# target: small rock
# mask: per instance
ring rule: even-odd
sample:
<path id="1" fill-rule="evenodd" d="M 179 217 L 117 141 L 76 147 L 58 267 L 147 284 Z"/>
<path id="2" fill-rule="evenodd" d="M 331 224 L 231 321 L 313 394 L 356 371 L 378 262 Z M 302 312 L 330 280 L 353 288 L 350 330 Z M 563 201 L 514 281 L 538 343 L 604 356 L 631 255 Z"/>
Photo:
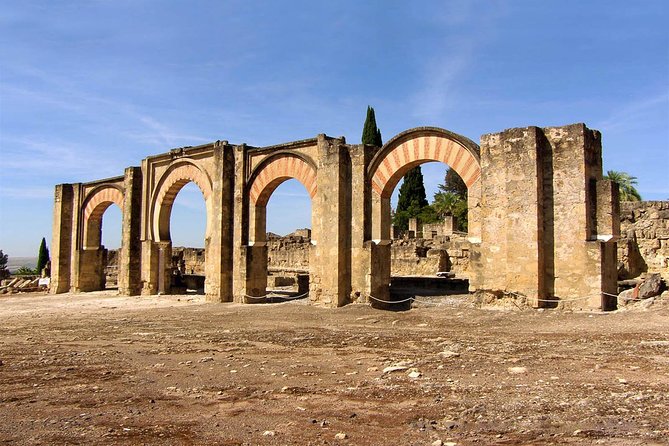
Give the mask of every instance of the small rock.
<path id="1" fill-rule="evenodd" d="M 647 309 L 651 307 L 655 302 L 656 297 L 650 297 L 642 302 L 641 305 L 641 306 L 643 309 Z"/>
<path id="2" fill-rule="evenodd" d="M 508 371 L 510 374 L 523 374 L 527 373 L 527 371 L 526 367 L 510 367 L 509 366 Z"/>
<path id="3" fill-rule="evenodd" d="M 197 361 L 201 363 L 214 361 L 214 359 L 215 358 L 207 356 L 209 357 L 204 357 Z"/>
<path id="4" fill-rule="evenodd" d="M 383 373 L 391 373 L 393 372 L 406 370 L 409 368 L 406 366 L 399 365 L 395 365 L 393 366 L 389 366 L 383 369 Z"/>
<path id="5" fill-rule="evenodd" d="M 458 357 L 461 355 L 457 352 L 452 351 L 448 350 L 447 350 L 440 352 L 438 355 L 444 358 L 447 358 Z"/>
<path id="6" fill-rule="evenodd" d="M 420 377 L 421 375 L 421 373 L 420 372 L 416 370 L 412 370 L 408 375 L 409 378 L 415 379 Z"/>
<path id="7" fill-rule="evenodd" d="M 442 421 L 442 423 L 443 427 L 447 429 L 453 429 L 458 426 L 457 425 L 456 421 L 448 419 L 446 419 Z"/>
<path id="8" fill-rule="evenodd" d="M 442 440 L 439 439 L 434 441 L 430 444 L 433 446 L 443 446 L 443 444 Z"/>
<path id="9" fill-rule="evenodd" d="M 617 301 L 618 306 L 625 306 L 634 301 L 634 290 L 632 289 L 622 291 L 618 296 Z"/>
<path id="10" fill-rule="evenodd" d="M 621 384 L 627 384 L 627 380 L 623 378 L 618 378 L 618 382 Z"/>
<path id="11" fill-rule="evenodd" d="M 345 433 L 340 432 L 336 434 L 335 437 L 336 440 L 343 440 L 348 438 L 346 433 Z"/>
<path id="12" fill-rule="evenodd" d="M 653 273 L 648 276 L 638 287 L 638 296 L 640 299 L 644 299 L 656 296 L 660 294 L 661 284 L 661 277 L 659 273 Z"/>
<path id="13" fill-rule="evenodd" d="M 268 431 L 264 431 L 262 435 L 265 436 L 275 436 L 275 431 L 267 430 Z"/>
<path id="14" fill-rule="evenodd" d="M 373 372 L 378 371 L 378 367 L 368 367 L 367 370 L 369 372 Z"/>

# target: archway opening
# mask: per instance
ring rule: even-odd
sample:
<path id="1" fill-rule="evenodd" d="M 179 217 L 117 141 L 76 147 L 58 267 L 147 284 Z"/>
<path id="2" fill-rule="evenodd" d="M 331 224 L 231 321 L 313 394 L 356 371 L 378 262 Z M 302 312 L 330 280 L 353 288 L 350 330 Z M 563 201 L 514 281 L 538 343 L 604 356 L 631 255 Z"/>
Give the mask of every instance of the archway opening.
<path id="1" fill-rule="evenodd" d="M 115 188 L 102 188 L 88 197 L 84 206 L 82 216 L 83 231 L 82 248 L 79 252 L 79 264 L 78 287 L 80 291 L 96 291 L 108 289 L 118 289 L 118 280 L 122 239 L 122 213 L 121 209 L 123 198 L 122 194 Z"/>
<path id="2" fill-rule="evenodd" d="M 118 282 L 119 266 L 122 238 L 122 212 L 118 205 L 112 203 L 104 212 L 101 218 L 101 248 L 103 251 L 104 277 L 104 289 L 118 289 Z"/>
<path id="3" fill-rule="evenodd" d="M 170 275 L 170 294 L 204 294 L 205 290 L 206 268 L 206 241 L 207 213 L 206 204 L 202 192 L 194 182 L 189 181 L 175 191 L 170 205 L 167 228 L 163 228 L 166 241 L 170 242 L 171 252 L 169 258 L 170 264 L 167 269 Z"/>
<path id="4" fill-rule="evenodd" d="M 396 185 L 391 195 L 390 221 L 391 225 L 390 270 L 390 297 L 394 300 L 402 300 L 418 296 L 431 296 L 466 293 L 468 289 L 469 243 L 467 239 L 467 186 L 456 171 L 443 162 L 424 161 L 420 163 L 414 163 Z"/>
<path id="5" fill-rule="evenodd" d="M 453 258 L 462 256 L 467 265 L 471 244 L 480 242 L 480 178 L 479 147 L 469 139 L 443 129 L 428 127 L 423 127 L 406 131 L 391 139 L 374 157 L 369 170 L 372 192 L 372 215 L 371 238 L 374 244 L 370 245 L 372 259 L 369 291 L 370 295 L 381 302 L 398 299 L 391 298 L 391 277 L 398 274 L 397 270 L 403 264 L 411 264 L 411 269 L 402 271 L 410 277 L 428 276 L 436 280 L 439 276 L 454 277 L 453 266 L 460 265 L 460 259 Z M 436 222 L 436 227 L 419 219 L 411 221 L 411 228 L 405 219 L 406 228 L 393 228 L 393 222 L 399 215 L 392 215 L 391 197 L 402 178 L 417 167 L 433 161 L 441 163 L 443 170 L 447 164 L 459 175 L 466 186 L 467 224 L 467 234 L 458 234 L 458 227 L 449 226 L 449 222 L 440 218 Z M 426 240 L 448 242 L 449 246 L 427 246 Z M 430 215 L 440 214 L 427 206 L 429 202 L 417 203 L 419 208 L 425 207 Z M 393 252 L 393 245 L 406 245 L 404 252 Z M 462 235 L 461 246 L 452 246 L 456 235 Z M 391 275 L 391 263 L 394 257 L 395 271 Z M 468 288 L 467 281 L 459 287 Z M 466 271 L 468 267 L 463 265 L 461 269 Z M 434 195 L 428 199 L 434 202 Z"/>
<path id="6" fill-rule="evenodd" d="M 267 267 L 266 271 L 267 281 L 266 292 L 272 300 L 281 300 L 307 297 L 310 276 L 310 258 L 312 242 L 312 200 L 304 185 L 294 178 L 288 178 L 279 183 L 269 196 L 265 205 L 267 257 Z M 256 214 L 263 212 L 257 209 Z"/>

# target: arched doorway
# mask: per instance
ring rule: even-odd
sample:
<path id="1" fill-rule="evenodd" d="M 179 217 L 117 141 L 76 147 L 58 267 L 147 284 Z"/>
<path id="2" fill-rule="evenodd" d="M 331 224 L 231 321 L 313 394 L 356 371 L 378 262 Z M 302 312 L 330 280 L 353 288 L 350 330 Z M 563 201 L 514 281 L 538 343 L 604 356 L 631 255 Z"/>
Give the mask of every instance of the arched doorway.
<path id="1" fill-rule="evenodd" d="M 83 231 L 82 248 L 79 259 L 80 269 L 79 267 L 78 288 L 82 291 L 93 291 L 104 290 L 107 286 L 107 272 L 111 278 L 109 285 L 116 285 L 112 277 L 118 277 L 118 270 L 121 248 L 120 243 L 120 224 L 118 214 L 122 215 L 124 196 L 121 190 L 112 186 L 102 186 L 93 190 L 84 201 L 83 207 Z M 118 229 L 119 237 L 112 237 L 119 245 L 117 250 L 111 256 L 107 247 L 103 246 L 103 217 L 113 205 L 116 209 L 116 225 Z M 111 268 L 107 267 L 111 264 Z"/>
<path id="2" fill-rule="evenodd" d="M 480 242 L 480 199 L 481 195 L 480 180 L 481 171 L 479 147 L 470 139 L 443 129 L 428 127 L 407 130 L 393 138 L 379 150 L 372 160 L 368 169 L 368 179 L 371 183 L 372 206 L 371 231 L 372 236 L 371 255 L 370 293 L 372 301 L 388 301 L 390 297 L 389 285 L 391 278 L 391 196 L 401 178 L 411 169 L 427 162 L 435 161 L 443 163 L 455 170 L 468 187 L 468 237 L 471 242 Z"/>
<path id="3" fill-rule="evenodd" d="M 267 206 L 270 199 L 279 186 L 292 179 L 297 180 L 304 188 L 312 202 L 317 190 L 316 179 L 316 168 L 310 160 L 304 157 L 289 153 L 282 153 L 270 157 L 262 162 L 252 173 L 249 183 L 249 212 L 250 220 L 247 257 L 246 289 L 243 301 L 251 303 L 264 301 L 267 296 L 268 278 L 268 263 L 269 247 L 267 237 Z M 297 289 L 291 296 L 305 297 L 308 292 L 308 277 L 300 277 L 300 271 L 294 271 Z M 310 231 L 308 237 L 311 245 L 316 243 L 318 235 Z M 290 213 L 290 207 L 286 206 L 286 211 Z M 311 255 L 309 248 L 309 258 Z"/>
<path id="4" fill-rule="evenodd" d="M 191 161 L 182 160 L 169 167 L 158 183 L 154 196 L 152 210 L 152 238 L 155 243 L 153 247 L 155 251 L 150 267 L 153 272 L 151 276 L 157 279 L 157 292 L 165 294 L 176 292 L 184 292 L 188 289 L 200 289 L 199 282 L 194 277 L 192 283 L 186 282 L 179 265 L 174 265 L 172 253 L 171 217 L 176 197 L 185 186 L 192 183 L 200 191 L 205 203 L 206 223 L 204 234 L 204 281 L 201 285 L 205 294 L 209 287 L 210 277 L 208 264 L 212 261 L 207 254 L 209 249 L 211 218 L 212 214 L 211 209 L 212 204 L 210 199 L 212 190 L 211 181 L 204 171 Z"/>

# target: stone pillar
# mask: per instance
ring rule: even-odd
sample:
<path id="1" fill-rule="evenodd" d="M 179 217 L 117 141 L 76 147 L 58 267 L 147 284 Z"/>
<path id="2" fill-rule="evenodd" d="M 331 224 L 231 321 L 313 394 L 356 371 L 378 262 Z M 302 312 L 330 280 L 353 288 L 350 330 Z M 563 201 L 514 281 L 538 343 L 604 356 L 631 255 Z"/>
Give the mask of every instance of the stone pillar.
<path id="1" fill-rule="evenodd" d="M 356 145 L 349 147 L 351 162 L 351 271 L 351 300 L 354 301 L 361 297 L 366 300 L 370 293 L 370 271 L 371 253 L 369 245 L 372 234 L 371 214 L 372 208 L 371 198 L 372 194 L 371 185 L 367 180 L 367 167 L 377 149 L 375 146 Z"/>
<path id="2" fill-rule="evenodd" d="M 496 134 L 484 135 L 481 140 L 481 237 L 480 258 L 473 258 L 470 282 L 470 288 L 496 295 L 507 292 L 525 296 L 532 305 L 539 307 L 546 296 L 544 287 L 543 200 L 542 182 L 543 154 L 539 143 L 540 133 L 536 127 L 509 130 Z"/>
<path id="3" fill-rule="evenodd" d="M 555 296 L 565 301 L 565 306 L 572 308 L 610 309 L 610 299 L 603 297 L 602 292 L 615 293 L 617 287 L 615 245 L 619 232 L 619 212 L 615 187 L 602 179 L 601 133 L 588 129 L 584 124 L 574 124 L 569 126 L 542 129 L 552 152 L 554 241 L 555 247 L 553 259 Z"/>
<path id="4" fill-rule="evenodd" d="M 131 296 L 140 294 L 142 290 L 141 273 L 141 266 L 142 248 L 141 239 L 142 191 L 142 172 L 140 167 L 130 167 L 125 169 L 124 188 L 124 208 L 122 212 L 122 239 L 118 262 L 119 267 L 118 282 L 119 294 Z"/>
<path id="5" fill-rule="evenodd" d="M 141 263 L 142 273 L 142 286 L 141 295 L 154 295 L 158 293 L 159 288 L 158 284 L 159 268 L 159 259 L 160 253 L 158 243 L 154 242 L 151 240 L 144 240 L 141 242 L 142 254 L 142 259 Z"/>
<path id="6" fill-rule="evenodd" d="M 160 294 L 171 294 L 172 272 L 172 246 L 171 242 L 159 242 L 155 243 L 157 251 L 157 261 L 158 265 L 157 272 L 157 292 Z"/>
<path id="7" fill-rule="evenodd" d="M 413 232 L 413 236 L 417 238 L 419 238 L 419 226 L 417 218 L 410 218 L 408 223 L 408 227 L 409 233 Z M 412 238 L 411 235 L 410 238 Z"/>
<path id="8" fill-rule="evenodd" d="M 386 306 L 379 301 L 390 301 L 391 262 L 391 252 L 392 240 L 382 240 L 377 242 L 373 241 L 368 242 L 367 248 L 370 253 L 369 274 L 368 278 L 370 302 L 375 308 L 393 309 L 393 306 Z"/>
<path id="9" fill-rule="evenodd" d="M 256 303 L 263 300 L 250 298 L 246 296 L 260 297 L 266 295 L 267 281 L 267 247 L 265 241 L 266 208 L 262 206 L 250 208 L 250 196 L 246 193 L 247 181 L 246 175 L 247 169 L 247 145 L 234 146 L 234 205 L 233 216 L 234 220 L 233 229 L 233 293 L 235 302 L 246 303 Z"/>
<path id="10" fill-rule="evenodd" d="M 242 266 L 246 274 L 238 301 L 246 303 L 257 303 L 262 301 L 262 299 L 255 299 L 252 297 L 264 297 L 267 293 L 267 278 L 268 248 L 266 242 L 254 242 L 254 244 L 249 246 L 243 246 L 241 250 L 242 260 L 246 263 Z"/>
<path id="11" fill-rule="evenodd" d="M 602 180 L 601 141 L 599 132 L 589 130 L 582 123 L 563 127 L 541 129 L 534 127 L 507 130 L 501 133 L 482 136 L 481 149 L 481 200 L 482 234 L 480 247 L 472 250 L 470 288 L 495 295 L 516 294 L 524 296 L 535 306 L 559 305 L 570 308 L 609 309 L 612 301 L 602 299 L 602 292 L 615 293 L 616 281 L 615 241 L 619 232 L 619 220 L 614 187 Z"/>
<path id="12" fill-rule="evenodd" d="M 318 136 L 318 157 L 317 192 L 312 204 L 313 226 L 315 245 L 310 260 L 312 279 L 310 283 L 310 300 L 327 306 L 341 306 L 349 302 L 351 289 L 351 162 L 344 139 L 331 139 L 322 134 Z"/>
<path id="13" fill-rule="evenodd" d="M 215 163 L 214 173 L 212 177 L 213 184 L 211 196 L 211 205 L 208 209 L 208 222 L 209 226 L 206 242 L 205 273 L 206 277 L 205 288 L 206 300 L 213 302 L 223 302 L 232 301 L 233 273 L 233 233 L 234 199 L 235 162 L 233 150 L 226 142 L 217 142 L 213 150 Z"/>
<path id="14" fill-rule="evenodd" d="M 443 227 L 443 231 L 442 235 L 447 236 L 449 236 L 453 234 L 454 228 L 454 218 L 452 215 L 448 215 L 444 217 Z"/>
<path id="15" fill-rule="evenodd" d="M 54 294 L 67 292 L 70 288 L 71 253 L 73 242 L 72 222 L 73 220 L 73 189 L 71 184 L 60 184 L 55 187 L 54 212 L 52 232 L 51 251 L 51 270 L 50 293 Z"/>
<path id="16" fill-rule="evenodd" d="M 104 290 L 106 279 L 105 275 L 106 251 L 102 246 L 92 248 L 84 248 L 79 251 L 79 269 L 77 291 L 86 292 Z"/>
<path id="17" fill-rule="evenodd" d="M 77 292 L 81 291 L 80 287 L 81 265 L 81 261 L 80 257 L 82 246 L 82 230 L 81 226 L 82 220 L 81 215 L 82 211 L 81 207 L 82 197 L 82 183 L 77 183 L 72 185 L 73 189 L 73 201 L 72 224 L 72 235 L 71 258 L 70 262 L 71 268 L 71 285 L 70 290 L 73 292 Z"/>

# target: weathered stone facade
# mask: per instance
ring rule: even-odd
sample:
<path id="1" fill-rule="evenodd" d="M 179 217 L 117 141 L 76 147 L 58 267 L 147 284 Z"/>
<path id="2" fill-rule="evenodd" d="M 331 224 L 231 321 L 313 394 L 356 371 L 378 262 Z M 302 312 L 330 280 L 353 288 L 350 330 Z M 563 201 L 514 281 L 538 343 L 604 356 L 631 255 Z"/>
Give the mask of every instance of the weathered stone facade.
<path id="1" fill-rule="evenodd" d="M 611 306 L 601 292 L 616 292 L 617 188 L 602 178 L 600 134 L 580 124 L 557 128 L 520 128 L 483 136 L 481 148 L 467 138 L 442 129 L 423 127 L 402 132 L 382 147 L 346 144 L 345 139 L 325 136 L 268 147 L 235 146 L 225 141 L 174 150 L 144 159 L 141 166 L 126 169 L 124 176 L 89 183 L 63 184 L 56 187 L 53 244 L 52 292 L 97 289 L 104 274 L 100 237 L 102 214 L 114 202 L 123 210 L 123 233 L 119 267 L 119 291 L 125 294 L 170 292 L 172 247 L 170 237 L 170 213 L 176 195 L 186 183 L 194 182 L 202 192 L 207 211 L 207 227 L 205 237 L 205 292 L 210 301 L 252 301 L 266 294 L 269 248 L 266 238 L 266 205 L 272 193 L 283 181 L 294 177 L 304 185 L 312 200 L 312 242 L 309 251 L 309 300 L 326 306 L 340 306 L 359 298 L 385 302 L 390 300 L 391 252 L 390 195 L 407 170 L 427 161 L 440 161 L 455 169 L 468 187 L 470 263 L 468 271 L 471 291 L 497 294 L 518 293 L 538 307 L 557 300 L 582 299 L 572 306 L 607 308 Z"/>
<path id="2" fill-rule="evenodd" d="M 665 281 L 669 282 L 669 201 L 644 201 L 640 202 L 621 202 L 621 234 L 618 245 L 619 278 L 626 279 L 633 278 L 644 272 L 659 273 Z"/>

